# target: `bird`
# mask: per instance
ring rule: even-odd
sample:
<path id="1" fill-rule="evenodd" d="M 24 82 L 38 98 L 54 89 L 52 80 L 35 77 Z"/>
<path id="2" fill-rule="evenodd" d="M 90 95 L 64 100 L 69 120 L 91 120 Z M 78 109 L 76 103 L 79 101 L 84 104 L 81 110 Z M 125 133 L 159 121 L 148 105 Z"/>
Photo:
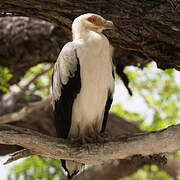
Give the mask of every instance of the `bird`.
<path id="1" fill-rule="evenodd" d="M 66 139 L 70 138 L 79 139 L 84 144 L 90 143 L 92 139 L 101 139 L 101 133 L 104 133 L 106 126 L 109 110 L 113 101 L 114 83 L 114 74 L 112 58 L 113 51 L 108 39 L 103 33 L 103 30 L 108 29 L 113 29 L 113 22 L 105 19 L 100 15 L 92 13 L 87 13 L 82 15 L 81 15 L 74 20 L 72 24 L 72 41 L 65 44 L 60 53 L 54 66 L 52 78 L 52 103 L 54 115 L 57 137 Z M 61 160 L 61 164 L 67 173 L 69 180 L 80 171 L 84 166 L 84 164 L 69 160 Z"/>

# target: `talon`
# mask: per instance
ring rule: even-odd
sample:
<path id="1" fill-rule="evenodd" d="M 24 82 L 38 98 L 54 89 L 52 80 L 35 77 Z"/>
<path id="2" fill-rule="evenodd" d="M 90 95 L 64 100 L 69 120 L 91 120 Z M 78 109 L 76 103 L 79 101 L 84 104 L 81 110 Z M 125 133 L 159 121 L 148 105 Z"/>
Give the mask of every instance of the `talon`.
<path id="1" fill-rule="evenodd" d="M 103 144 L 104 142 L 104 138 L 105 137 L 101 136 L 101 134 L 94 132 L 94 136 L 93 134 L 96 144 L 98 141 L 98 143 Z"/>
<path id="2" fill-rule="evenodd" d="M 110 139 L 111 137 L 112 139 L 112 136 L 105 132 L 103 132 L 103 134 L 102 132 L 100 136 L 104 139 L 104 142 Z"/>
<path id="3" fill-rule="evenodd" d="M 71 143 L 75 145 L 76 146 L 81 146 L 82 142 L 81 138 L 77 137 L 77 138 L 70 137 L 69 139 Z"/>
<path id="4" fill-rule="evenodd" d="M 90 147 L 88 143 L 89 138 L 87 136 L 83 136 L 81 140 L 82 143 L 81 146 L 89 151 L 87 152 L 90 153 Z"/>

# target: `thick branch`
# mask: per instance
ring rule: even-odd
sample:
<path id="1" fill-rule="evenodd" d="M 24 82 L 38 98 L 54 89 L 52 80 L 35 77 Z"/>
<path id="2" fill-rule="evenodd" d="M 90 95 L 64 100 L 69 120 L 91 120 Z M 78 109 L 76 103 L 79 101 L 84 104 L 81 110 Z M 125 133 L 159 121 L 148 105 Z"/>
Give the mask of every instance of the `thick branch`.
<path id="1" fill-rule="evenodd" d="M 9 67 L 10 71 L 13 75 L 10 84 L 17 83 L 22 76 L 23 76 L 27 69 L 39 63 L 44 62 L 55 62 L 58 54 L 60 50 L 64 44 L 71 40 L 71 36 L 67 35 L 67 32 L 64 32 L 62 28 L 58 28 L 51 24 L 45 21 L 30 18 L 22 17 L 5 17 L 0 19 L 0 65 Z M 115 64 L 121 63 L 120 67 L 122 68 L 128 65 L 134 65 L 141 64 L 142 67 L 150 61 L 145 61 L 141 59 L 136 58 L 128 53 L 122 50 L 115 53 L 116 54 L 115 59 L 117 60 Z"/>
<path id="2" fill-rule="evenodd" d="M 177 160 L 172 158 L 168 158 L 167 164 L 163 167 L 165 168 L 161 168 L 164 170 L 171 176 L 175 179 L 174 180 L 178 179 L 177 178 L 180 174 L 180 163 L 178 159 Z"/>
<path id="3" fill-rule="evenodd" d="M 180 65 L 180 56 L 179 52 L 180 44 L 180 24 L 179 5 L 179 1 L 160 0 L 152 1 L 145 1 L 133 0 L 129 1 L 125 0 L 118 1 L 110 0 L 106 1 L 106 0 L 93 1 L 85 0 L 66 1 L 62 0 L 57 1 L 55 0 L 47 1 L 25 0 L 13 1 L 15 0 L 8 0 L 4 1 L 0 1 L 0 11 L 10 13 L 14 15 L 20 15 L 34 17 L 46 20 L 53 23 L 58 26 L 65 33 L 61 36 L 68 37 L 71 33 L 71 24 L 73 19 L 79 15 L 88 12 L 92 12 L 97 13 L 113 21 L 116 27 L 114 32 L 107 33 L 113 45 L 119 50 L 124 50 L 145 60 L 148 59 L 154 59 L 161 68 L 173 68 L 179 69 Z M 119 59 L 116 59 L 120 64 Z"/>
<path id="4" fill-rule="evenodd" d="M 105 161 L 119 159 L 124 159 L 131 156 L 138 154 L 145 156 L 152 154 L 166 153 L 173 152 L 180 149 L 180 145 L 179 141 L 180 135 L 180 125 L 170 127 L 166 129 L 160 131 L 143 134 L 138 135 L 130 137 L 110 138 L 103 144 L 105 145 L 91 144 L 89 145 L 90 149 L 89 150 L 79 147 L 77 147 L 69 143 L 67 140 L 50 137 L 30 130 L 18 128 L 13 126 L 1 125 L 0 128 L 0 144 L 17 145 L 21 146 L 29 150 L 31 153 L 43 156 L 57 159 L 63 159 L 74 160 L 83 163 L 92 165 L 99 164 L 103 163 Z"/>
<path id="5" fill-rule="evenodd" d="M 159 155 L 156 155 L 144 157 L 140 155 L 136 155 L 129 159 L 123 159 L 105 162 L 105 163 L 100 165 L 94 166 L 84 171 L 77 176 L 72 179 L 75 180 L 98 180 L 102 179 L 103 180 L 107 180 L 111 179 L 112 180 L 116 180 L 125 176 L 127 176 L 131 175 L 137 171 L 139 169 L 145 165 L 147 165 L 156 164 L 159 168 L 160 169 L 164 170 L 172 177 L 176 180 L 178 175 L 180 175 L 180 162 L 174 159 L 170 158 L 168 160 L 164 157 Z"/>
<path id="6" fill-rule="evenodd" d="M 72 179 L 75 180 L 107 180 L 111 179 L 112 180 L 116 180 L 125 176 L 128 176 L 134 173 L 140 168 L 144 166 L 146 164 L 156 164 L 161 167 L 164 167 L 164 163 L 166 162 L 166 158 L 158 155 L 144 157 L 140 155 L 136 155 L 129 159 L 123 159 L 105 162 L 104 164 L 100 165 L 94 166 L 81 173 L 77 176 Z"/>
<path id="7" fill-rule="evenodd" d="M 121 177 L 125 175 L 127 176 L 128 175 L 134 172 L 141 167 L 145 163 L 149 163 L 142 158 L 138 158 L 138 161 L 134 161 L 134 157 L 132 160 L 115 160 L 115 162 L 108 162 L 104 164 L 97 167 L 96 166 L 91 169 L 89 169 L 82 174 L 75 178 L 80 178 L 85 180 L 92 179 L 95 177 L 101 179 L 112 177 L 111 178 Z M 26 127 L 52 136 L 55 136 L 55 130 L 51 114 L 50 106 L 49 108 L 38 109 L 24 118 L 17 121 L 15 123 L 16 126 Z M 134 123 L 130 123 L 119 117 L 113 114 L 111 114 L 107 123 L 106 133 L 107 131 L 107 133 L 117 137 L 118 136 L 131 136 L 134 134 L 141 133 L 141 132 Z M 6 154 L 11 153 L 16 151 L 21 147 L 9 145 L 0 145 L 0 154 Z M 30 155 L 28 152 L 28 154 L 21 150 L 21 151 L 17 152 L 9 159 L 7 163 L 11 162 L 17 159 L 21 158 L 25 156 Z M 166 164 L 165 169 L 166 171 L 175 177 L 178 173 L 177 168 L 170 168 Z M 102 173 L 102 169 L 106 169 L 106 173 Z M 95 174 L 91 174 L 91 172 L 95 172 Z M 49 130 L 49 127 L 51 127 L 51 130 Z M 11 89 L 14 90 L 13 86 Z M 172 167 L 172 164 L 169 166 Z M 16 89 L 18 88 L 17 86 Z M 120 161 L 121 163 L 118 162 Z"/>
<path id="8" fill-rule="evenodd" d="M 51 24 L 45 21 L 32 19 L 25 17 L 5 17 L 0 19 L 0 66 L 7 66 L 10 70 L 13 76 L 10 83 L 12 84 L 17 83 L 27 70 L 28 69 L 33 66 L 43 62 L 55 62 L 58 54 L 63 45 L 68 41 L 68 36 L 64 36 L 65 32 L 61 29 L 58 29 Z"/>
<path id="9" fill-rule="evenodd" d="M 123 177 L 124 175 L 128 175 L 134 172 L 141 167 L 146 163 L 148 164 L 152 162 L 150 162 L 144 161 L 144 158 L 138 158 L 138 161 L 134 161 L 134 158 L 130 160 L 123 159 L 125 160 L 117 160 L 110 162 L 109 161 L 106 163 L 97 167 L 96 166 L 91 169 L 89 169 L 82 174 L 78 177 L 85 180 L 92 179 L 95 177 L 101 179 L 105 178 L 113 177 L 117 179 L 116 177 Z M 35 109 L 37 110 L 32 113 L 31 113 L 22 119 L 17 120 L 15 123 L 16 126 L 27 127 L 52 136 L 55 136 L 55 130 L 54 125 L 52 119 L 50 107 L 49 108 Z M 132 123 L 130 123 L 113 114 L 111 114 L 108 121 L 106 130 L 108 134 L 110 134 L 113 136 L 131 136 L 134 134 L 141 133 L 141 132 L 137 127 L 137 126 Z M 8 145 L 0 145 L 0 154 L 7 154 L 13 152 L 17 150 L 22 147 Z M 28 151 L 28 153 L 24 153 L 24 149 L 23 151 L 16 152 L 8 161 L 7 163 L 11 162 L 17 159 L 21 158 L 25 156 L 30 155 Z M 176 177 L 176 176 L 179 172 L 178 171 L 178 167 L 176 168 L 171 168 L 173 165 L 168 166 L 169 162 L 168 163 L 164 168 L 171 176 Z M 18 87 L 11 87 L 12 92 L 13 94 L 13 90 L 17 90 Z M 106 169 L 106 173 L 102 173 L 102 169 Z M 18 96 L 15 94 L 11 96 Z M 91 172 L 93 172 L 96 174 L 91 174 Z M 49 127 L 51 127 L 51 130 L 49 130 Z M 15 104 L 17 105 L 17 101 Z M 153 162 L 156 163 L 156 161 Z M 22 99 L 21 102 L 22 104 Z"/>

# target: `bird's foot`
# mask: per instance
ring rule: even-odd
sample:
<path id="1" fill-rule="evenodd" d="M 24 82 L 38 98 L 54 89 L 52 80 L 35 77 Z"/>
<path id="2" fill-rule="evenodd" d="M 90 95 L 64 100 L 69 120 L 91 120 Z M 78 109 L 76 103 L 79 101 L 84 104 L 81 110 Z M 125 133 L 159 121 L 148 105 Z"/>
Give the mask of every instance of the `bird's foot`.
<path id="1" fill-rule="evenodd" d="M 109 134 L 105 132 L 101 133 L 100 135 L 104 140 L 104 142 L 106 142 L 110 139 L 112 139 L 112 136 Z"/>
<path id="2" fill-rule="evenodd" d="M 104 144 L 104 137 L 102 136 L 100 135 L 102 134 L 96 133 L 95 132 L 94 137 L 95 143 Z"/>
<path id="3" fill-rule="evenodd" d="M 88 148 L 89 150 L 89 148 L 88 144 L 91 143 L 92 143 L 92 138 L 87 136 L 81 136 L 83 137 L 78 137 L 74 138 L 70 137 L 69 139 L 72 144 L 76 146 L 80 146 L 84 148 Z"/>
<path id="4" fill-rule="evenodd" d="M 81 146 L 82 144 L 82 138 L 78 137 L 69 137 L 70 142 L 74 145 L 77 146 Z"/>
<path id="5" fill-rule="evenodd" d="M 87 136 L 83 136 L 82 139 L 82 145 L 81 146 L 86 149 L 87 149 L 90 154 L 91 151 L 91 145 L 90 144 L 94 143 L 94 139 L 91 137 Z"/>
<path id="6" fill-rule="evenodd" d="M 96 143 L 100 144 L 104 145 L 104 144 L 107 140 L 108 138 L 109 140 L 110 135 L 109 135 L 105 133 L 100 133 L 102 134 L 95 132 L 94 132 L 89 135 L 91 136 L 87 136 L 83 135 L 85 136 L 75 137 L 77 138 L 71 137 L 69 138 L 71 143 L 73 144 L 71 145 L 80 146 L 84 148 L 88 148 L 86 149 L 90 150 L 90 144 L 98 144 Z"/>
<path id="7" fill-rule="evenodd" d="M 94 133 L 89 136 L 83 136 L 82 139 L 82 144 L 91 144 L 100 143 L 104 143 L 104 138 L 100 135 L 102 134 Z"/>
<path id="8" fill-rule="evenodd" d="M 94 143 L 94 139 L 92 137 L 88 136 L 84 136 L 83 138 L 82 136 L 82 144 Z"/>

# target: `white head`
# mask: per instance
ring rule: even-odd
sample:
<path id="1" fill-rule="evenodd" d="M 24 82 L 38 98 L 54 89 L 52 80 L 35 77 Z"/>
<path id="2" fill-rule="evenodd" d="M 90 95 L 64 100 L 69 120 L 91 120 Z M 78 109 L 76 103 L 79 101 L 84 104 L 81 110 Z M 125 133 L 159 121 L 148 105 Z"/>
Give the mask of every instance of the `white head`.
<path id="1" fill-rule="evenodd" d="M 91 13 L 86 13 L 88 14 L 84 14 L 78 17 L 74 20 L 72 25 L 73 39 L 80 35 L 79 34 L 83 32 L 87 32 L 88 30 L 100 33 L 105 29 L 111 29 L 113 28 L 113 24 L 112 21 L 109 21 L 105 19 L 99 15 Z"/>

